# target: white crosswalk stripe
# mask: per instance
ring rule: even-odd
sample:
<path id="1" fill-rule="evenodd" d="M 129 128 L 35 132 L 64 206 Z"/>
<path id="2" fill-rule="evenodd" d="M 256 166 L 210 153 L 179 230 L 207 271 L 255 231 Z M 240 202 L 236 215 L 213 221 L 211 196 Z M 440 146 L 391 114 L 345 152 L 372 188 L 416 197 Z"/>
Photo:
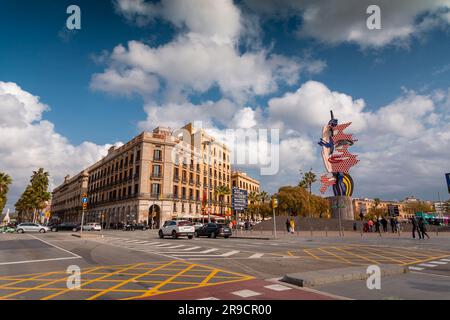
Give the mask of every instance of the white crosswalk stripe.
<path id="1" fill-rule="evenodd" d="M 410 271 L 411 270 L 418 271 L 424 270 L 424 268 L 419 267 L 409 266 Z"/>
<path id="2" fill-rule="evenodd" d="M 437 265 L 428 263 L 420 263 L 422 264 L 418 264 L 418 266 L 423 267 L 437 267 Z"/>
<path id="3" fill-rule="evenodd" d="M 441 265 L 447 264 L 449 262 L 439 261 L 430 261 L 429 263 Z"/>
<path id="4" fill-rule="evenodd" d="M 135 239 L 112 237 L 105 237 L 94 241 L 101 242 L 127 249 L 141 252 L 149 254 L 160 254 L 178 259 L 191 260 L 210 258 L 250 259 L 271 258 L 270 254 L 261 253 L 248 251 L 230 250 L 230 248 L 235 248 L 235 246 L 215 248 L 189 245 L 190 242 L 185 242 L 185 244 L 178 244 L 174 241 L 168 241 L 168 242 L 140 239 Z"/>
<path id="5" fill-rule="evenodd" d="M 441 259 L 441 261 L 443 261 L 450 262 L 450 259 Z"/>

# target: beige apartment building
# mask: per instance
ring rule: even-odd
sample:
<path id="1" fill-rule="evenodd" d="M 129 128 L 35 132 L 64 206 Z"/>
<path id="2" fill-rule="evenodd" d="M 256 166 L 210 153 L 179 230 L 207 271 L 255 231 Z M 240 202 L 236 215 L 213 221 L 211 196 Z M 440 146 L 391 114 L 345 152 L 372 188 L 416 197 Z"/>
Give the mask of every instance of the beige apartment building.
<path id="1" fill-rule="evenodd" d="M 81 216 L 82 208 L 81 198 L 84 193 L 87 193 L 89 175 L 87 170 L 84 170 L 73 177 L 67 176 L 65 178 L 63 184 L 54 189 L 53 192 L 50 210 L 51 212 L 52 218 L 57 218 L 64 221 L 73 222 L 79 221 L 79 217 Z"/>
<path id="2" fill-rule="evenodd" d="M 217 218 L 221 210 L 219 200 L 215 190 L 218 185 L 231 186 L 230 150 L 223 144 L 217 141 L 202 129 L 194 129 L 191 123 L 182 128 L 174 131 L 159 127 L 150 132 L 144 132 L 118 148 L 112 147 L 104 158 L 85 170 L 88 174 L 87 192 L 89 201 L 85 221 L 102 223 L 106 227 L 112 227 L 119 223 L 136 222 L 151 224 L 159 227 L 164 221 L 177 218 L 190 219 L 205 219 L 209 211 L 212 218 Z M 223 213 L 230 206 L 231 194 L 222 201 Z M 59 193 L 54 192 L 53 197 L 59 201 Z"/>
<path id="3" fill-rule="evenodd" d="M 252 192 L 259 193 L 260 191 L 260 182 L 257 180 L 247 175 L 245 172 L 241 171 L 233 171 L 231 174 L 232 187 L 236 187 L 240 189 L 245 190 L 249 193 Z"/>
<path id="4" fill-rule="evenodd" d="M 383 201 L 382 199 L 376 207 L 379 209 L 383 210 L 388 217 L 390 207 L 396 208 L 398 211 L 400 219 L 407 219 L 411 217 L 411 213 L 407 209 L 408 203 L 406 200 L 401 202 L 389 201 Z M 375 203 L 374 199 L 370 199 L 366 198 L 362 199 L 355 198 L 353 201 L 354 213 L 357 219 L 359 218 L 359 215 L 362 211 L 364 215 L 365 214 L 369 213 L 370 209 L 375 208 Z"/>

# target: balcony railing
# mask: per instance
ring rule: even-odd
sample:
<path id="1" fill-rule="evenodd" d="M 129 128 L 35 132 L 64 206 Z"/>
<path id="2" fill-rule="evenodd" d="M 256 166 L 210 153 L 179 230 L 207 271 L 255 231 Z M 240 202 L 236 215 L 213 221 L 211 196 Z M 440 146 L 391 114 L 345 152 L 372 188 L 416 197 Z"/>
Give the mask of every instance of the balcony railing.
<path id="1" fill-rule="evenodd" d="M 162 177 L 162 173 L 152 173 L 151 176 L 152 179 L 161 179 Z"/>

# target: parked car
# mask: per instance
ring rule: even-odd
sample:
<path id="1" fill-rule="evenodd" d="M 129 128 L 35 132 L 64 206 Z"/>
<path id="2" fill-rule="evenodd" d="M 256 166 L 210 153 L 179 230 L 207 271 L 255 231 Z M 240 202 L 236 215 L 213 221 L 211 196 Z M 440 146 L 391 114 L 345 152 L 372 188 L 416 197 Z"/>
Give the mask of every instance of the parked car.
<path id="1" fill-rule="evenodd" d="M 45 233 L 51 230 L 50 229 L 50 228 L 46 226 L 40 225 L 42 224 L 32 223 L 22 223 L 17 226 L 17 231 L 18 233 L 31 232 L 36 232 Z"/>
<path id="2" fill-rule="evenodd" d="M 195 229 L 191 222 L 184 220 L 169 220 L 164 223 L 164 225 L 160 228 L 159 232 L 159 236 L 160 238 L 164 238 L 166 236 L 170 236 L 175 239 L 181 236 L 186 236 L 190 239 L 192 239 L 195 233 Z"/>
<path id="3" fill-rule="evenodd" d="M 124 231 L 131 231 L 140 230 L 144 231 L 150 228 L 145 224 L 143 223 L 138 223 L 136 224 L 125 224 L 122 229 Z"/>
<path id="4" fill-rule="evenodd" d="M 196 231 L 196 237 L 206 236 L 215 238 L 219 236 L 221 237 L 228 238 L 232 235 L 232 231 L 231 230 L 227 225 L 214 223 L 208 223 Z"/>
<path id="5" fill-rule="evenodd" d="M 102 229 L 100 224 L 98 223 L 88 223 L 84 225 L 83 226 L 83 231 L 101 231 L 101 229 Z"/>
<path id="6" fill-rule="evenodd" d="M 203 227 L 204 224 L 200 222 L 197 222 L 193 224 L 193 225 L 195 229 L 196 230 L 201 229 L 199 228 Z"/>
<path id="7" fill-rule="evenodd" d="M 80 230 L 80 224 L 76 223 L 66 222 L 62 222 L 64 223 L 49 225 L 50 229 L 52 232 L 65 231 L 71 231 L 76 232 Z"/>

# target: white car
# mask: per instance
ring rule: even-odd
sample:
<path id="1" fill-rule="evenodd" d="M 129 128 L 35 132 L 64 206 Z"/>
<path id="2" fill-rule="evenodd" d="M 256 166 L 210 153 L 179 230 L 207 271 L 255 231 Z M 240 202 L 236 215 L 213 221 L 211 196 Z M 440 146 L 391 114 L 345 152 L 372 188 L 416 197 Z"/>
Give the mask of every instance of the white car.
<path id="1" fill-rule="evenodd" d="M 160 238 L 164 238 L 166 236 L 170 236 L 175 239 L 179 237 L 180 236 L 187 236 L 191 240 L 194 236 L 195 232 L 195 228 L 190 221 L 182 220 L 169 220 L 164 223 L 164 225 L 160 228 L 159 232 L 159 236 Z"/>
<path id="2" fill-rule="evenodd" d="M 83 231 L 101 231 L 101 225 L 97 223 L 88 223 L 83 226 Z"/>
<path id="3" fill-rule="evenodd" d="M 50 229 L 50 228 L 46 226 L 41 225 L 36 223 L 22 223 L 17 226 L 17 231 L 18 233 L 31 232 L 36 232 L 45 233 L 51 230 Z"/>

